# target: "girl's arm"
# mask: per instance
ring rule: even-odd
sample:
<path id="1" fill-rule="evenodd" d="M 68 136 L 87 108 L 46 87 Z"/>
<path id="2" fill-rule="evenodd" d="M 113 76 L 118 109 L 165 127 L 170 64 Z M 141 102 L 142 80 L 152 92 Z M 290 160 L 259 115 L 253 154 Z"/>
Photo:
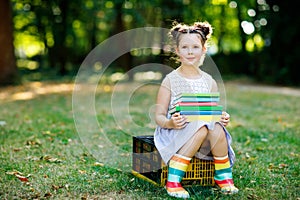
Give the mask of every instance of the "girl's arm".
<path id="1" fill-rule="evenodd" d="M 230 121 L 230 115 L 225 111 L 223 111 L 222 114 L 220 121 L 223 125 L 224 126 L 226 127 Z M 212 85 L 211 93 L 212 92 L 218 92 L 218 89 L 217 84 L 215 80 L 213 80 Z"/>
<path id="2" fill-rule="evenodd" d="M 213 78 L 212 83 L 212 85 L 211 92 L 218 92 L 218 87 L 216 82 Z"/>
<path id="3" fill-rule="evenodd" d="M 157 124 L 158 125 L 163 128 L 174 129 L 181 129 L 185 127 L 186 125 L 186 118 L 183 116 L 181 116 L 177 113 L 173 114 L 170 119 L 166 118 L 171 97 L 170 82 L 168 78 L 165 78 L 162 83 L 160 87 L 157 95 L 157 99 L 155 115 L 155 120 Z"/>

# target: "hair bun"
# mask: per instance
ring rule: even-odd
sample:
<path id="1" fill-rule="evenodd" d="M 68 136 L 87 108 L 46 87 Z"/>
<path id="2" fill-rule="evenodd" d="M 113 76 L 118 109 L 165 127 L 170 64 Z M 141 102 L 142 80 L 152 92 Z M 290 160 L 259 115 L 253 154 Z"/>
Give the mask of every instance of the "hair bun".
<path id="1" fill-rule="evenodd" d="M 174 40 L 175 39 L 176 39 L 179 29 L 180 31 L 181 25 L 179 24 L 177 25 L 170 30 L 170 33 Z"/>
<path id="2" fill-rule="evenodd" d="M 170 31 L 169 33 L 171 37 L 175 40 L 176 40 L 178 36 L 178 32 L 184 27 L 184 25 L 179 23 L 176 21 L 174 21 L 172 25 L 173 25 L 173 26 Z"/>
<path id="3" fill-rule="evenodd" d="M 212 32 L 212 28 L 210 24 L 207 22 L 196 22 L 194 23 L 194 27 L 195 27 L 201 31 L 204 35 L 206 38 L 207 39 L 211 36 Z"/>

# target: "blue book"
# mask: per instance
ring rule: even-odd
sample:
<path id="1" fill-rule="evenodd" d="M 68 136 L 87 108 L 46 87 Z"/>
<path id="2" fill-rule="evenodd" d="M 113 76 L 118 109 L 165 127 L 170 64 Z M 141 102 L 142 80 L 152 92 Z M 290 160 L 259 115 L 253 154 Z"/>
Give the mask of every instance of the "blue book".
<path id="1" fill-rule="evenodd" d="M 182 115 L 222 115 L 222 111 L 220 110 L 214 110 L 216 111 L 212 110 L 208 110 L 210 111 L 180 111 L 179 113 Z"/>
<path id="2" fill-rule="evenodd" d="M 218 97 L 209 97 L 205 98 L 201 97 L 181 97 L 175 100 L 176 104 L 178 102 L 219 102 L 220 100 L 220 98 Z"/>

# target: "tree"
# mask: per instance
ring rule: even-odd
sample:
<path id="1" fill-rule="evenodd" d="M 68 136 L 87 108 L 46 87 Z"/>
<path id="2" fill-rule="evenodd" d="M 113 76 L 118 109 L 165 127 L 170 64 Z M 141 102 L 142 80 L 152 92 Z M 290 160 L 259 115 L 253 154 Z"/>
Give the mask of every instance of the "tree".
<path id="1" fill-rule="evenodd" d="M 270 56 L 268 60 L 265 59 L 263 64 L 265 68 L 263 72 L 268 75 L 272 77 L 272 81 L 281 84 L 300 85 L 299 75 L 300 51 L 299 44 L 300 46 L 299 38 L 300 30 L 299 26 L 300 20 L 298 12 L 298 7 L 293 5 L 291 2 L 287 1 L 273 0 L 274 1 L 268 0 L 267 2 L 269 5 L 271 11 L 269 13 L 269 26 L 267 26 L 267 31 L 265 32 L 265 36 L 268 40 L 268 45 L 263 52 Z"/>
<path id="2" fill-rule="evenodd" d="M 151 1 L 127 0 L 101 0 L 45 1 L 41 0 L 29 1 L 11 0 L 13 6 L 15 27 L 14 31 L 16 52 L 24 54 L 17 54 L 17 58 L 40 62 L 37 69 L 32 69 L 28 67 L 28 71 L 39 70 L 44 73 L 42 69 L 55 71 L 60 75 L 65 75 L 75 71 L 84 58 L 92 48 L 109 37 L 130 29 L 147 26 L 170 28 L 173 20 L 180 22 L 191 23 L 197 20 L 210 22 L 213 27 L 213 35 L 210 41 L 211 47 L 209 51 L 223 73 L 245 74 L 257 78 L 257 80 L 278 83 L 300 84 L 298 76 L 299 50 L 299 18 L 297 14 L 297 7 L 293 6 L 289 2 L 277 0 L 258 1 L 254 0 L 247 1 L 237 0 L 232 1 L 224 0 L 200 0 L 194 1 L 172 0 L 155 0 Z M 10 10 L 8 0 L 0 1 L 1 33 L 1 52 L 6 52 L 1 55 L 0 76 L 11 80 L 16 70 L 13 53 Z M 169 59 L 170 55 L 163 50 L 165 46 L 163 42 L 166 36 L 162 32 L 161 55 L 144 53 L 136 55 L 128 53 L 121 56 L 112 63 L 110 68 L 112 72 L 118 71 L 127 72 L 135 65 L 150 62 L 158 62 L 172 65 Z M 116 44 L 117 48 L 124 48 L 127 43 Z M 27 68 L 25 63 L 23 67 Z"/>
<path id="3" fill-rule="evenodd" d="M 9 0 L 3 0 L 1 1 L 0 2 L 0 34 L 0 50 L 1 54 L 0 59 L 0 85 L 5 85 L 14 83 L 16 81 L 17 71 L 16 63 L 15 59 L 13 41 L 13 37 L 12 16 L 12 12 L 10 2 Z"/>
<path id="4" fill-rule="evenodd" d="M 112 30 L 112 34 L 110 35 L 114 35 L 122 32 L 125 31 L 125 27 L 123 19 L 123 0 L 118 0 L 120 1 L 115 1 L 114 12 L 116 14 L 115 18 L 115 22 Z M 117 62 L 118 67 L 122 68 L 126 72 L 127 72 L 131 69 L 132 63 L 132 57 L 130 53 L 128 52 L 118 58 L 116 62 Z M 130 81 L 131 80 L 133 79 L 133 75 L 132 73 L 128 73 Z M 126 43 L 122 43 L 124 44 L 118 44 L 121 45 L 126 45 Z"/>

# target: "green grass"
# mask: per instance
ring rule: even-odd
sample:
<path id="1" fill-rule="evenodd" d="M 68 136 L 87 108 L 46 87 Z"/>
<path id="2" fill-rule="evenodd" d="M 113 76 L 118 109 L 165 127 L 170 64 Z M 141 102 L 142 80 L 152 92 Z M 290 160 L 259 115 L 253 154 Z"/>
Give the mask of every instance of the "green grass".
<path id="1" fill-rule="evenodd" d="M 150 116 L 153 112 L 153 106 L 158 85 L 146 85 L 137 89 L 131 94 L 127 103 L 128 95 L 126 90 L 130 85 L 114 93 L 118 97 L 114 108 L 124 116 L 116 120 L 112 112 L 111 106 L 112 92 L 99 89 L 96 98 L 97 119 L 101 125 L 99 132 L 94 132 L 88 140 L 89 144 L 83 145 L 81 135 L 77 133 L 74 122 L 72 108 L 72 89 L 52 92 L 51 87 L 46 93 L 36 93 L 37 87 L 32 86 L 0 88 L 0 95 L 0 156 L 0 199 L 125 199 L 170 199 L 163 188 L 157 187 L 133 176 L 129 171 L 117 169 L 114 164 L 104 160 L 100 160 L 92 153 L 96 150 L 106 151 L 107 149 L 101 142 L 103 136 L 122 152 L 120 157 L 125 157 L 125 163 L 130 169 L 131 136 L 152 134 L 155 126 Z M 299 96 L 285 95 L 240 89 L 237 85 L 227 85 L 226 89 L 227 93 L 227 110 L 231 116 L 231 122 L 228 128 L 233 138 L 233 145 L 237 158 L 234 168 L 234 182 L 240 189 L 239 194 L 228 197 L 221 194 L 213 187 L 188 187 L 193 199 L 300 199 L 299 180 L 300 109 Z M 17 98 L 16 93 L 24 92 L 36 90 L 30 98 Z M 17 171 L 28 178 L 28 182 L 22 182 L 13 173 Z M 40 89 L 48 85 L 40 84 Z M 113 162 L 119 158 L 112 157 Z M 98 143 L 103 145 L 99 147 Z"/>

